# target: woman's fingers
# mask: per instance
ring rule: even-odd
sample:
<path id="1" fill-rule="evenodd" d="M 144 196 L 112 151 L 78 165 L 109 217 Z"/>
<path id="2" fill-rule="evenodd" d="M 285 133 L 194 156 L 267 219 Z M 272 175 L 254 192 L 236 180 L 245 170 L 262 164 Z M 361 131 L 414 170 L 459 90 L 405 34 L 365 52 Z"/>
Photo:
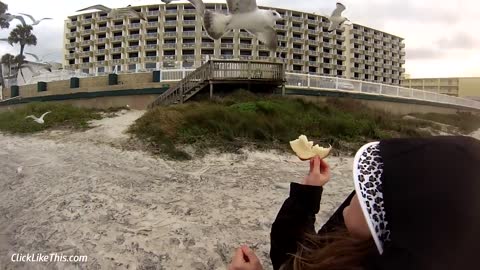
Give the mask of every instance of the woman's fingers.
<path id="1" fill-rule="evenodd" d="M 249 262 L 253 264 L 257 263 L 259 261 L 257 257 L 253 251 L 247 246 L 243 245 L 241 248 L 245 257 L 249 259 L 248 260 L 247 262 Z"/>
<path id="2" fill-rule="evenodd" d="M 236 265 L 240 264 L 245 263 L 244 254 L 242 248 L 238 248 L 235 253 L 233 258 L 232 259 L 231 263 L 232 265 Z"/>
<path id="3" fill-rule="evenodd" d="M 326 175 L 330 175 L 330 168 L 328 164 L 329 163 L 326 163 L 323 159 L 319 161 L 321 162 L 320 165 L 320 169 L 321 173 Z"/>

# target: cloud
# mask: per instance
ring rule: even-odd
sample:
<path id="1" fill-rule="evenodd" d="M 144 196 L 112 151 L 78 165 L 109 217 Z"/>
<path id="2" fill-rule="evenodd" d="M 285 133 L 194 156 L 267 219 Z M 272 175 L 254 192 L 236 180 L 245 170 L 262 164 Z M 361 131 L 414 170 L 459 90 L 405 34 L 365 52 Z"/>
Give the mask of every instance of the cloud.
<path id="1" fill-rule="evenodd" d="M 411 60 L 430 59 L 437 59 L 442 57 L 446 54 L 442 51 L 434 48 L 407 48 L 406 51 L 406 56 L 407 60 Z"/>
<path id="2" fill-rule="evenodd" d="M 457 32 L 450 36 L 441 38 L 436 42 L 437 46 L 442 49 L 472 49 L 479 48 L 480 46 L 480 40 L 474 38 L 473 35 L 468 35 L 467 33 Z"/>

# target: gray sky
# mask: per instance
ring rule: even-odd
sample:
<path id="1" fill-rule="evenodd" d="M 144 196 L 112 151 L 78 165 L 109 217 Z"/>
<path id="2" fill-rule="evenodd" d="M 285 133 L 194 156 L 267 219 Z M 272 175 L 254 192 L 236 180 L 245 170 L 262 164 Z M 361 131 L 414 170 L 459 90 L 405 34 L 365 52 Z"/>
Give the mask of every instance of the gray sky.
<path id="1" fill-rule="evenodd" d="M 429 77 L 480 76 L 480 35 L 476 35 L 480 26 L 480 1 L 474 0 L 362 0 L 346 0 L 341 2 L 347 7 L 344 15 L 354 22 L 400 36 L 405 38 L 406 50 L 406 72 L 414 77 Z M 10 13 L 26 13 L 32 15 L 36 18 L 51 17 L 55 20 L 45 21 L 34 27 L 34 33 L 38 39 L 38 45 L 34 47 L 27 47 L 26 51 L 35 53 L 41 56 L 45 55 L 45 59 L 60 61 L 62 57 L 62 40 L 64 21 L 67 16 L 75 14 L 75 10 L 96 4 L 101 4 L 111 7 L 121 7 L 129 4 L 137 5 L 161 3 L 161 1 L 139 0 L 84 0 L 80 1 L 62 0 L 3 0 L 8 5 Z M 306 11 L 324 15 L 328 15 L 335 6 L 336 0 L 257 0 L 258 5 L 262 5 Z M 0 45 L 0 56 L 8 52 L 14 54 L 18 54 L 18 48 L 13 48 L 3 41 Z M 0 38 L 8 37 L 8 30 L 0 30 Z M 205 1 L 209 2 L 223 2 L 221 1 Z"/>

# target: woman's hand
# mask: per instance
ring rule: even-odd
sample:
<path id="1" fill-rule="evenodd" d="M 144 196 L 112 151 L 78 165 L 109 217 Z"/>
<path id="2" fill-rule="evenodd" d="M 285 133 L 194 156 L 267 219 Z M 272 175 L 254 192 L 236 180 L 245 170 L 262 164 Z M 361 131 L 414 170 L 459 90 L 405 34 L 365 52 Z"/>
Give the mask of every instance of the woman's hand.
<path id="1" fill-rule="evenodd" d="M 240 246 L 242 247 L 238 248 L 228 268 L 228 270 L 263 270 L 263 268 L 258 258 L 252 250 L 246 246 Z"/>
<path id="2" fill-rule="evenodd" d="M 310 159 L 310 171 L 308 175 L 304 178 L 303 184 L 305 185 L 318 186 L 322 186 L 327 183 L 330 179 L 330 169 L 328 164 L 318 156 L 313 157 L 315 158 Z"/>

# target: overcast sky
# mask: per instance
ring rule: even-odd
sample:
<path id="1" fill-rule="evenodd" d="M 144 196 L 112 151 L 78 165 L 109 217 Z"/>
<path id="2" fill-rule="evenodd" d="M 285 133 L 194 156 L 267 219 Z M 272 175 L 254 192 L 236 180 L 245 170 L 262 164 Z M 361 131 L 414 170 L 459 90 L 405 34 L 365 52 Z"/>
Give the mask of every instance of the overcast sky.
<path id="1" fill-rule="evenodd" d="M 480 76 L 480 11 L 480 1 L 476 0 L 346 0 L 341 2 L 346 5 L 347 9 L 344 14 L 353 22 L 381 30 L 405 38 L 406 50 L 406 72 L 414 77 L 442 77 L 465 76 Z M 121 7 L 129 4 L 137 5 L 161 3 L 161 1 L 137 0 L 84 0 L 80 1 L 64 0 L 3 0 L 8 5 L 10 13 L 26 13 L 32 15 L 36 18 L 51 17 L 55 20 L 45 21 L 34 27 L 34 33 L 38 39 L 38 45 L 34 47 L 27 47 L 26 51 L 35 53 L 49 60 L 61 61 L 63 53 L 62 48 L 62 40 L 64 21 L 67 16 L 75 14 L 75 10 L 96 4 L 101 4 L 111 7 Z M 335 6 L 336 0 L 257 0 L 258 5 L 278 7 L 311 12 L 324 15 L 328 15 Z M 8 52 L 14 54 L 18 54 L 18 48 L 13 48 L 3 41 L 0 45 L 0 56 Z M 0 35 L 0 39 L 8 36 L 9 31 L 2 29 Z M 221 1 L 205 1 L 209 2 L 223 2 Z M 11 29 L 17 24 L 13 23 Z"/>

